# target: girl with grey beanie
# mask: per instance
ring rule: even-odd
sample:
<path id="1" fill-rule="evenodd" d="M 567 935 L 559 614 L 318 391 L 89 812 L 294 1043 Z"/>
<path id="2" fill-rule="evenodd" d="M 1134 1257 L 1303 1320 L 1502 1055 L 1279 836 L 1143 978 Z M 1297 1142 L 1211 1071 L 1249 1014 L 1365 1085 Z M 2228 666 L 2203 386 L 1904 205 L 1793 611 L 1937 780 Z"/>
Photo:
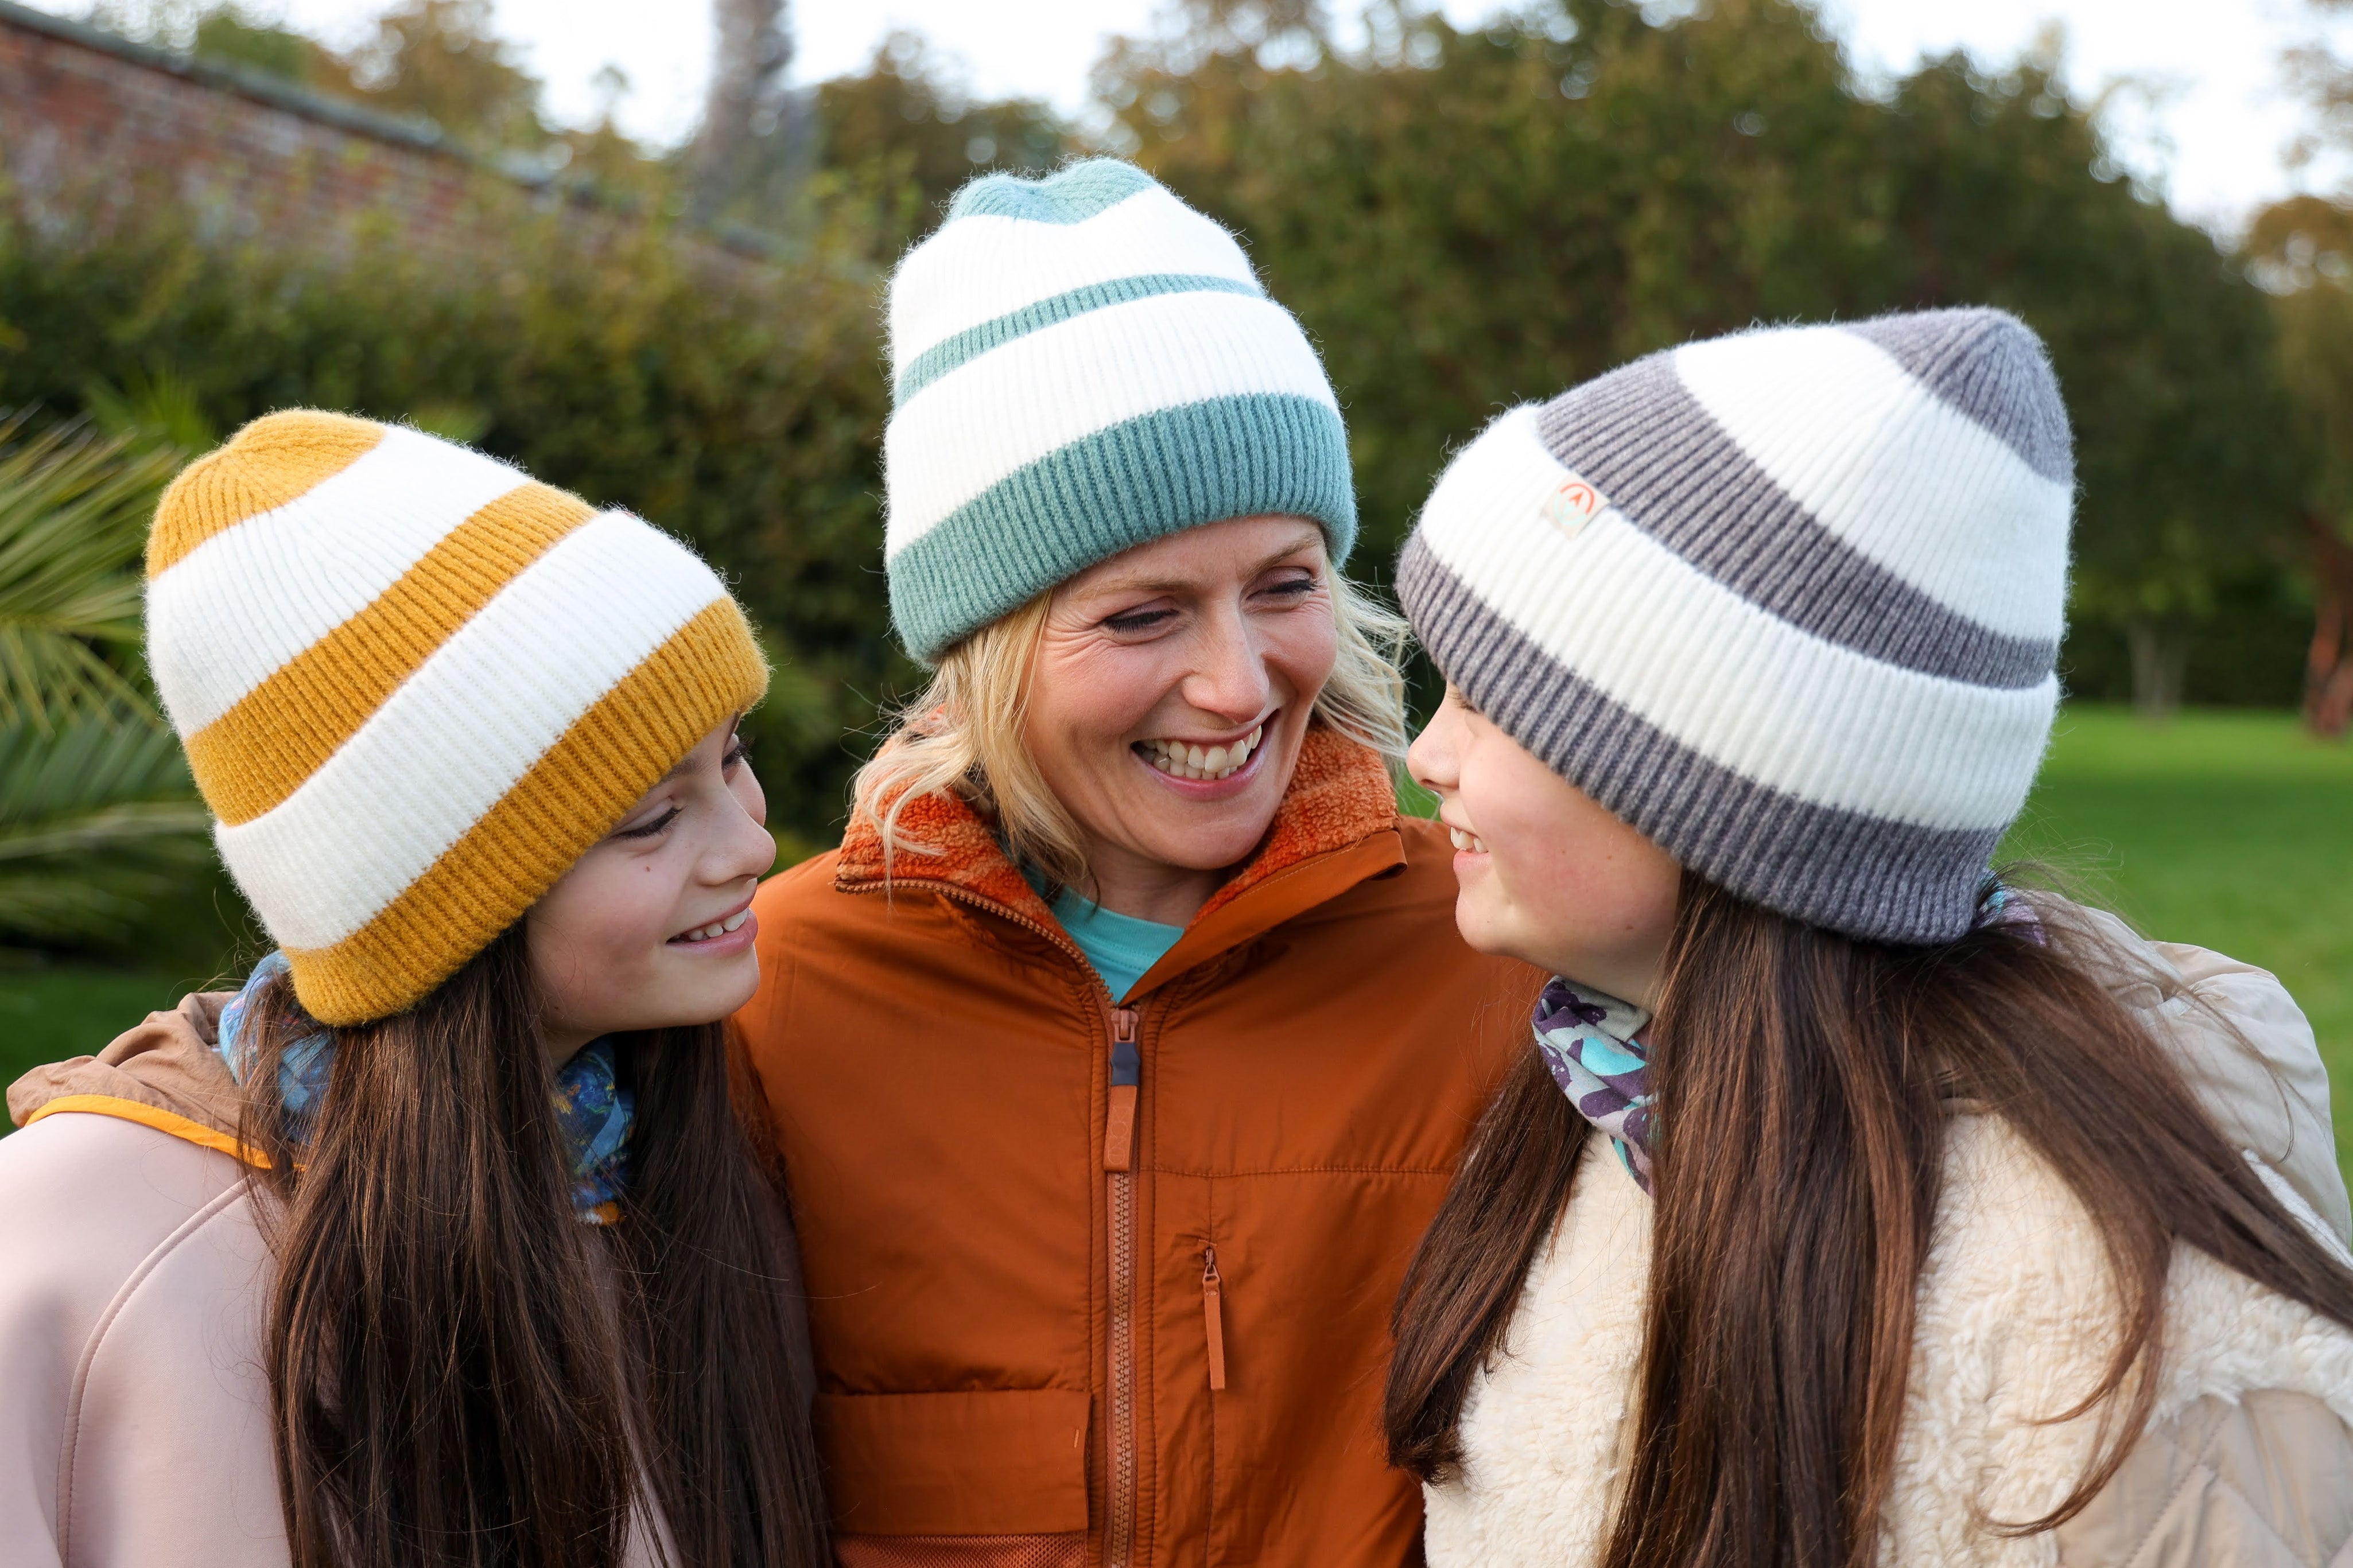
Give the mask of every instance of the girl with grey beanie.
<path id="1" fill-rule="evenodd" d="M 2111 916 L 2003 887 L 1988 863 L 2031 784 L 2054 716 L 2073 469 L 2065 412 L 2039 339 L 2010 315 L 1965 309 L 1744 333 L 1657 354 L 1494 423 L 1443 474 L 1404 552 L 1398 585 L 1448 694 L 1409 757 L 1455 839 L 1459 927 L 1473 947 L 1547 969 L 1530 1048 L 1489 1110 L 1401 1291 L 1385 1419 L 1391 1458 L 1424 1479 L 1432 1564 L 2257 1563 L 2334 1563 L 2353 1552 L 2353 1255 L 2311 1030 L 2272 976 L 2195 948 L 2141 942 Z"/>

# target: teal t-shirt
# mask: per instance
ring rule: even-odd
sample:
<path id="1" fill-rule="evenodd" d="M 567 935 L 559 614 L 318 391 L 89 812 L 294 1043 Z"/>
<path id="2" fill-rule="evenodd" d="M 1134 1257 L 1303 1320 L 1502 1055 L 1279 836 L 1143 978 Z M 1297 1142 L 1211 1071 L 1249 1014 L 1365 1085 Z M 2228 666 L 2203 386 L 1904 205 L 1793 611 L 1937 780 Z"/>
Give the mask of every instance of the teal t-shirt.
<path id="1" fill-rule="evenodd" d="M 1065 887 L 1056 895 L 1051 906 L 1055 914 L 1116 1000 L 1120 999 L 1180 938 L 1185 928 L 1126 916 L 1104 909 Z"/>

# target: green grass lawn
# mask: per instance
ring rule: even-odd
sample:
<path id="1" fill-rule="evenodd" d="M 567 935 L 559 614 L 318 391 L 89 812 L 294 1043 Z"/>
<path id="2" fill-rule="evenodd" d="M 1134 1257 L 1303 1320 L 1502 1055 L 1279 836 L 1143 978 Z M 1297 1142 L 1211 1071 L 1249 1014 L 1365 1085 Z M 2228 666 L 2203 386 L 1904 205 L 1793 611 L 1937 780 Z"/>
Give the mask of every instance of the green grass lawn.
<path id="1" fill-rule="evenodd" d="M 10 1081 L 31 1067 L 75 1056 L 92 1054 L 150 1011 L 170 1007 L 198 982 L 171 973 L 62 963 L 28 970 L 0 970 L 0 1084 Z"/>
<path id="2" fill-rule="evenodd" d="M 2225 710 L 2188 712 L 2163 727 L 2150 727 L 2121 710 L 2074 706 L 2063 714 L 2041 781 L 2005 851 L 2042 860 L 2078 878 L 2086 896 L 2116 910 L 2147 934 L 2206 946 L 2273 971 L 2286 984 L 2311 1019 L 2330 1069 L 2340 1163 L 2353 1156 L 2353 747 L 2315 742 L 2287 715 Z"/>

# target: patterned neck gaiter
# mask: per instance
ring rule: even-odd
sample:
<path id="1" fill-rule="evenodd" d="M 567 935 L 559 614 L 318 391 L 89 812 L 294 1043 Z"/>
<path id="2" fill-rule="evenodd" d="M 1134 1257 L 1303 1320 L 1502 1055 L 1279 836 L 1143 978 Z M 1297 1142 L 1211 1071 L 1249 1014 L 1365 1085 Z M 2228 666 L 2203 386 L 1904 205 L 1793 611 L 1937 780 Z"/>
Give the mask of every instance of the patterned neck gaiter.
<path id="1" fill-rule="evenodd" d="M 1646 1193 L 1650 1192 L 1654 1109 L 1647 1080 L 1647 1047 L 1640 1035 L 1651 1017 L 1646 1010 L 1556 977 L 1542 993 L 1533 1016 L 1535 1041 L 1553 1078 L 1582 1116 L 1611 1138 L 1622 1163 Z"/>
<path id="2" fill-rule="evenodd" d="M 628 1147 L 634 1119 L 633 1093 L 618 1082 L 615 1041 L 608 1035 L 590 1042 L 555 1071 L 551 1094 L 566 1153 L 575 1211 L 584 1224 L 610 1224 L 618 1218 L 617 1200 L 627 1183 Z M 296 1141 L 305 1143 L 331 1079 L 335 1042 L 332 1033 L 322 1026 L 290 1046 L 280 1056 L 279 1091 Z M 218 1025 L 216 1049 L 234 1078 L 242 1082 L 249 1049 L 245 1036 L 246 1018 L 265 984 L 289 969 L 282 953 L 273 952 L 259 964 L 241 990 L 224 1008 Z"/>
<path id="3" fill-rule="evenodd" d="M 1647 1010 L 1556 977 L 1543 991 L 1532 1019 L 1535 1042 L 1551 1074 L 1582 1116 L 1611 1138 L 1622 1163 L 1646 1193 L 1651 1192 L 1655 1108 L 1648 1079 L 1648 1046 L 1641 1035 L 1652 1016 Z M 2031 904 L 1998 881 L 1989 879 L 1980 891 L 1977 928 L 2013 928 L 2020 937 L 2042 946 L 2049 939 Z"/>

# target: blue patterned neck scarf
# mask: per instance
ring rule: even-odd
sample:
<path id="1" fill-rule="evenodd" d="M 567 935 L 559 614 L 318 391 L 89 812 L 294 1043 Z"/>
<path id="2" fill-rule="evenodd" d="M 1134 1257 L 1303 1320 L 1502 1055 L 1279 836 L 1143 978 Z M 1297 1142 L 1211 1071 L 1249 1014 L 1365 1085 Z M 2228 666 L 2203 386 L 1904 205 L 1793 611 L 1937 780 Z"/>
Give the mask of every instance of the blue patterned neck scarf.
<path id="1" fill-rule="evenodd" d="M 1651 1016 L 1646 1010 L 1556 977 L 1542 992 L 1533 1019 L 1535 1042 L 1551 1075 L 1583 1117 L 1611 1138 L 1622 1163 L 1645 1192 L 1651 1192 L 1655 1109 L 1648 1080 L 1648 1045 L 1641 1036 Z M 1997 880 L 1989 880 L 1981 892 L 1976 923 L 1978 928 L 2015 928 L 2020 936 L 2041 946 L 2048 942 L 2042 924 L 2031 905 Z"/>
<path id="2" fill-rule="evenodd" d="M 1647 1080 L 1647 1046 L 1641 1037 L 1651 1016 L 1643 1009 L 1556 977 L 1542 991 L 1533 1019 L 1535 1044 L 1552 1077 L 1582 1116 L 1610 1138 L 1622 1163 L 1646 1193 L 1650 1192 L 1654 1109 Z"/>
<path id="3" fill-rule="evenodd" d="M 551 1095 L 568 1157 L 575 1209 L 585 1224 L 610 1224 L 618 1217 L 617 1200 L 627 1182 L 627 1163 L 634 1110 L 632 1092 L 618 1083 L 615 1046 L 611 1036 L 591 1041 L 556 1071 Z M 296 1142 L 308 1142 L 311 1121 L 325 1093 L 333 1062 L 334 1038 L 323 1026 L 290 1045 L 281 1055 L 279 1089 Z M 234 1078 L 241 1082 L 249 1052 L 245 1037 L 247 1017 L 264 986 L 289 969 L 282 952 L 272 952 L 259 963 L 238 994 L 224 1008 L 218 1024 L 216 1049 Z"/>

